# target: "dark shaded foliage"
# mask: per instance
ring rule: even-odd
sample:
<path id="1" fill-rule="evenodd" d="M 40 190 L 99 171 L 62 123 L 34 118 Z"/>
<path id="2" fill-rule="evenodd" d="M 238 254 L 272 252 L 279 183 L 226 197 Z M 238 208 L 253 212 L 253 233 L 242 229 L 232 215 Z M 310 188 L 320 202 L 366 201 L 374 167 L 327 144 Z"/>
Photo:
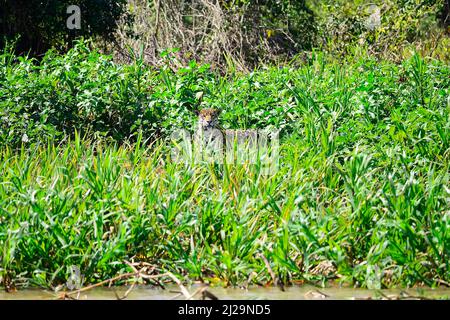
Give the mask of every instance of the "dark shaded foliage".
<path id="1" fill-rule="evenodd" d="M 113 33 L 117 28 L 119 19 L 126 13 L 126 0 L 82 0 L 75 3 L 71 0 L 49 0 L 45 1 L 31 0 L 0 0 L 0 34 L 2 38 L 0 42 L 0 48 L 4 47 L 7 40 L 19 38 L 16 44 L 16 51 L 21 54 L 30 52 L 34 57 L 44 53 L 51 48 L 65 49 L 72 44 L 73 39 L 83 36 L 98 36 L 107 40 L 113 40 Z M 68 7 L 74 4 L 79 5 L 81 12 L 81 29 L 75 29 L 71 30 L 67 28 L 66 22 L 70 15 L 66 12 Z"/>

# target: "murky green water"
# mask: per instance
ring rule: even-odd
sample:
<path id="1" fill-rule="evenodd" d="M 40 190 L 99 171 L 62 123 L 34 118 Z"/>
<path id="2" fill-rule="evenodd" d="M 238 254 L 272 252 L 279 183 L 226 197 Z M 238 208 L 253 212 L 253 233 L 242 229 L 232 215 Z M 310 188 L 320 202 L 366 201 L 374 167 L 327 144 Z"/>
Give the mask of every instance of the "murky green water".
<path id="1" fill-rule="evenodd" d="M 420 298 L 437 299 L 450 299 L 450 289 L 443 288 L 433 289 L 429 288 L 409 289 L 371 290 L 365 289 L 343 288 L 317 288 L 309 286 L 287 287 L 284 292 L 277 288 L 270 288 L 254 287 L 247 290 L 232 288 L 208 288 L 207 290 L 220 299 L 229 299 L 256 300 L 267 299 L 276 300 L 293 299 L 297 300 L 310 299 L 377 299 L 388 298 L 393 299 L 397 298 L 408 299 Z M 148 286 L 140 286 L 134 288 L 127 297 L 127 299 L 146 300 L 186 299 L 181 295 L 177 296 L 176 291 L 180 291 L 177 286 L 169 287 L 165 290 Z M 11 299 L 53 299 L 58 298 L 58 294 L 51 291 L 46 291 L 38 289 L 26 289 L 12 293 L 0 292 L 0 300 Z M 114 289 L 110 288 L 95 288 L 79 294 L 78 299 L 117 299 L 116 295 L 123 296 L 128 288 L 126 287 L 118 287 Z M 194 293 L 200 287 L 195 286 L 187 288 L 190 293 Z M 193 299 L 200 299 L 201 295 L 196 295 Z"/>

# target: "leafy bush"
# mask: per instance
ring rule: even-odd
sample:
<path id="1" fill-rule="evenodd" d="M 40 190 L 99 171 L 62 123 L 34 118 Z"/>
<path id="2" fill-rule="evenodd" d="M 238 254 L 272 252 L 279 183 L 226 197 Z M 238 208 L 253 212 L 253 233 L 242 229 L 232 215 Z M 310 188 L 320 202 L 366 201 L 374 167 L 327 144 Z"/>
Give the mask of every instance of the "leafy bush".
<path id="1" fill-rule="evenodd" d="M 433 0 L 425 1 L 403 0 L 374 1 L 369 3 L 353 0 L 342 0 L 338 1 L 322 1 L 317 4 L 314 11 L 317 16 L 319 34 L 319 38 L 323 39 L 323 49 L 343 55 L 350 53 L 354 50 L 353 44 L 358 44 L 376 56 L 400 62 L 411 48 L 418 50 L 424 55 L 431 55 L 447 61 L 450 59 L 448 51 L 449 39 L 446 27 L 441 23 L 446 19 L 450 21 L 450 17 L 442 18 L 449 14 L 444 0 Z"/>
<path id="2" fill-rule="evenodd" d="M 72 45 L 71 41 L 78 37 L 86 36 L 93 37 L 98 37 L 111 42 L 114 38 L 114 32 L 124 17 L 127 23 L 131 23 L 131 16 L 127 15 L 125 6 L 128 0 L 83 0 L 74 2 L 70 0 L 49 0 L 44 2 L 36 0 L 0 0 L 1 9 L 0 14 L 0 35 L 4 36 L 0 41 L 0 50 L 6 45 L 5 41 L 20 37 L 16 43 L 16 51 L 20 53 L 30 52 L 35 56 L 44 54 L 49 48 L 56 47 L 62 49 Z M 68 7 L 75 4 L 81 9 L 81 29 L 75 29 L 71 30 L 66 27 L 66 21 L 70 15 L 66 12 Z"/>
<path id="3" fill-rule="evenodd" d="M 1 144 L 17 145 L 24 141 L 44 141 L 48 138 L 71 136 L 75 131 L 109 137 L 118 141 L 127 140 L 142 131 L 145 138 L 153 139 L 162 135 L 168 135 L 173 128 L 192 128 L 195 122 L 194 109 L 206 107 L 215 107 L 224 110 L 221 121 L 226 128 L 257 128 L 278 127 L 288 133 L 299 129 L 303 125 L 318 126 L 314 123 L 305 124 L 310 107 L 316 114 L 327 115 L 341 103 L 346 111 L 352 105 L 362 106 L 357 116 L 365 117 L 372 122 L 379 122 L 389 115 L 394 106 L 425 106 L 431 103 L 443 103 L 448 85 L 448 66 L 431 59 L 429 65 L 417 55 L 398 67 L 394 65 L 381 69 L 377 68 L 374 60 L 348 60 L 347 64 L 353 67 L 345 72 L 347 81 L 343 87 L 341 82 L 344 76 L 333 61 L 320 53 L 306 61 L 307 67 L 296 68 L 290 67 L 257 70 L 247 75 L 235 75 L 231 77 L 222 77 L 211 71 L 209 65 L 199 65 L 192 60 L 187 67 L 174 68 L 174 52 L 166 51 L 163 55 L 166 62 L 161 68 L 156 69 L 145 64 L 142 59 L 142 54 L 137 54 L 132 65 L 120 65 L 113 62 L 110 56 L 101 55 L 97 51 L 89 49 L 87 42 L 80 42 L 65 55 L 58 55 L 52 50 L 40 61 L 15 56 L 6 50 L 1 56 L 0 75 L 0 115 L 2 120 L 0 128 Z M 357 65 L 368 74 L 368 80 L 354 71 Z M 371 85 L 363 85 L 364 81 L 370 81 Z M 431 88 L 440 88 L 437 92 Z M 331 63 L 333 67 L 325 67 Z"/>
<path id="4" fill-rule="evenodd" d="M 106 56 L 90 50 L 85 42 L 80 42 L 65 55 L 58 55 L 53 51 L 49 51 L 41 61 L 15 56 L 6 50 L 1 56 L 0 93 L 3 98 L 0 103 L 0 115 L 2 120 L 0 128 L 0 142 L 14 145 L 22 142 L 45 141 L 56 136 L 73 135 L 76 130 L 82 135 L 95 133 L 121 141 L 130 138 L 139 131 L 143 131 L 146 137 L 151 138 L 159 135 L 173 124 L 174 117 L 181 117 L 184 109 L 192 108 L 195 96 L 192 90 L 196 90 L 196 81 L 201 81 L 201 76 L 208 69 L 198 68 L 194 62 L 187 68 L 178 70 L 180 77 L 174 82 L 175 76 L 169 67 L 163 68 L 158 72 L 144 65 L 141 59 L 136 58 L 134 65 L 116 65 L 110 56 Z"/>

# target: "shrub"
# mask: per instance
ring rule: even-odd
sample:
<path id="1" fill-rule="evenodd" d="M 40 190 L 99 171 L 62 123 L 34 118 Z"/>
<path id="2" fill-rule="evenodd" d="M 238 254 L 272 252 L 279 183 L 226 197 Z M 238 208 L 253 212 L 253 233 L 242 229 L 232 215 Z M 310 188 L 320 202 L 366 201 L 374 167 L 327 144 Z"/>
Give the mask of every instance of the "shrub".
<path id="1" fill-rule="evenodd" d="M 0 40 L 0 49 L 6 44 L 5 40 L 10 40 L 19 36 L 16 49 L 20 53 L 26 53 L 30 51 L 33 56 L 42 55 L 50 48 L 55 47 L 62 49 L 72 45 L 71 40 L 81 36 L 98 37 L 111 41 L 120 19 L 125 15 L 127 22 L 131 22 L 131 16 L 127 15 L 125 5 L 127 0 L 84 0 L 80 1 L 64 0 L 49 0 L 44 2 L 36 0 L 0 0 L 1 9 L 0 14 L 0 34 L 6 36 Z M 74 4 L 79 5 L 81 12 L 81 29 L 69 30 L 66 26 L 66 20 L 70 15 L 66 12 L 68 7 Z"/>
<path id="2" fill-rule="evenodd" d="M 97 51 L 89 49 L 89 42 L 79 41 L 67 54 L 59 55 L 53 50 L 48 52 L 41 61 L 16 56 L 6 48 L 0 58 L 0 94 L 3 98 L 0 102 L 0 143 L 16 145 L 22 142 L 44 141 L 48 138 L 70 136 L 76 131 L 83 135 L 88 134 L 109 137 L 117 141 L 123 141 L 131 138 L 141 131 L 149 140 L 165 133 L 174 125 L 187 126 L 189 115 L 197 102 L 196 93 L 203 87 L 202 82 L 213 78 L 208 66 L 199 66 L 193 61 L 188 67 L 173 71 L 168 65 L 157 71 L 144 64 L 142 59 L 136 56 L 133 65 L 122 65 L 114 63 L 111 56 L 103 55 Z M 166 59 L 170 58 L 165 54 Z"/>

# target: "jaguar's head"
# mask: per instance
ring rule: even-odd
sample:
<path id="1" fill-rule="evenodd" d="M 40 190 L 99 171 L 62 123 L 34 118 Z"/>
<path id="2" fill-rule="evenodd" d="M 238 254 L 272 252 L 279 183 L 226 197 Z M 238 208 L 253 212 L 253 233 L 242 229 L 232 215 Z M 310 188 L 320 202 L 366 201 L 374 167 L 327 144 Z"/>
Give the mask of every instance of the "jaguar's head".
<path id="1" fill-rule="evenodd" d="M 218 124 L 218 118 L 220 114 L 221 110 L 217 109 L 209 108 L 195 112 L 198 114 L 199 122 L 199 126 L 204 130 L 213 129 L 211 128 L 216 128 Z"/>

